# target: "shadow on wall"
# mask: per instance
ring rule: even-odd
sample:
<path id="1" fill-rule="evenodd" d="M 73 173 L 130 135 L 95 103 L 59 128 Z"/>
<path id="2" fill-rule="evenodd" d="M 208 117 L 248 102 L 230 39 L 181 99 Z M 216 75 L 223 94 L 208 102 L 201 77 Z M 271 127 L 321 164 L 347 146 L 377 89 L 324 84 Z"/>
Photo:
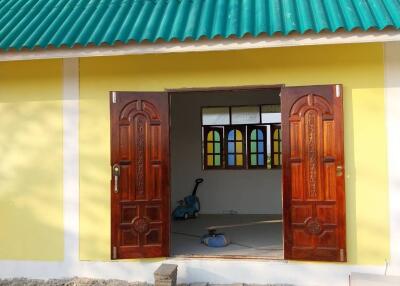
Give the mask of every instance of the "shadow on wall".
<path id="1" fill-rule="evenodd" d="M 37 98 L 30 98 L 26 101 L 24 97 L 4 100 L 0 100 L 0 195 L 0 223 L 1 227 L 0 236 L 0 259 L 32 260 L 63 260 L 63 243 L 62 186 L 63 182 L 62 149 L 62 124 L 61 101 L 42 100 Z"/>
<path id="2" fill-rule="evenodd" d="M 80 258 L 83 260 L 110 260 L 111 256 L 110 250 L 111 240 L 110 226 L 111 222 L 110 199 L 110 182 L 111 178 L 110 169 L 110 125 L 109 121 L 110 117 L 108 92 L 105 93 L 103 98 L 107 104 L 100 105 L 97 100 L 85 99 L 80 99 L 80 118 L 85 119 L 80 121 L 80 190 L 87 190 L 84 192 L 80 191 Z"/>

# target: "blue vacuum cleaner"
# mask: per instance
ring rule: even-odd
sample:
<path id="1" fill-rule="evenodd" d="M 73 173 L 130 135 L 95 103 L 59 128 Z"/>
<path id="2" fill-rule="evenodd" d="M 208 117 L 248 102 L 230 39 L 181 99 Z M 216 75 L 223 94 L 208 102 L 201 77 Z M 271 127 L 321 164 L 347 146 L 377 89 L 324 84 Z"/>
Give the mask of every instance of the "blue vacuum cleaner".
<path id="1" fill-rule="evenodd" d="M 216 229 L 208 229 L 208 234 L 203 236 L 201 239 L 201 243 L 202 243 L 209 247 L 224 247 L 230 244 L 229 238 L 223 233 L 218 233 L 217 234 Z"/>
<path id="2" fill-rule="evenodd" d="M 182 219 L 195 218 L 199 215 L 200 209 L 200 201 L 196 194 L 199 185 L 204 181 L 202 178 L 199 178 L 195 180 L 195 185 L 191 195 L 185 197 L 184 200 L 180 200 L 178 205 L 173 212 L 172 215 L 175 220 Z"/>
<path id="3" fill-rule="evenodd" d="M 218 234 L 217 229 L 221 229 L 232 228 L 249 226 L 261 224 L 281 223 L 284 222 L 280 219 L 276 220 L 268 220 L 251 222 L 227 225 L 215 226 L 211 226 L 207 228 L 208 234 L 204 235 L 201 239 L 201 243 L 202 243 L 209 247 L 224 247 L 230 244 L 231 243 L 227 235 L 223 233 L 219 233 Z"/>

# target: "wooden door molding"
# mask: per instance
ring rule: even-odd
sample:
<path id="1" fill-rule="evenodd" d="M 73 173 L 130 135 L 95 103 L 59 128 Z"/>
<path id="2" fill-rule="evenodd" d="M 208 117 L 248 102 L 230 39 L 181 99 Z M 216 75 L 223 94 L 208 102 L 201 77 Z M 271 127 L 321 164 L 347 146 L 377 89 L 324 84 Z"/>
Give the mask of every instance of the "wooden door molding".
<path id="1" fill-rule="evenodd" d="M 326 86 L 284 87 L 281 94 L 282 108 L 283 166 L 283 201 L 284 223 L 284 254 L 286 259 L 329 261 L 346 261 L 345 197 L 344 188 L 344 156 L 342 90 L 342 85 L 324 85 Z"/>
<path id="2" fill-rule="evenodd" d="M 169 255 L 170 203 L 169 124 L 169 102 L 167 93 L 141 92 L 110 92 L 111 125 L 111 253 L 112 259 L 160 257 Z"/>

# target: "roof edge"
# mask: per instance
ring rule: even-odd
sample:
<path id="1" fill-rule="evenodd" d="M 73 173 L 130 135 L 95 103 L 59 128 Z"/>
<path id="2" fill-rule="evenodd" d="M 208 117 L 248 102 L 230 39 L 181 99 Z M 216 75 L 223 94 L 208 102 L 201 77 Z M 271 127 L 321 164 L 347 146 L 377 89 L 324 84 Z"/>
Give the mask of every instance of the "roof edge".
<path id="1" fill-rule="evenodd" d="M 361 43 L 387 42 L 400 41 L 400 30 L 390 29 L 382 31 L 336 32 L 335 33 L 323 32 L 316 34 L 313 33 L 301 35 L 277 36 L 271 37 L 263 35 L 257 37 L 247 36 L 242 38 L 216 39 L 212 40 L 204 39 L 193 41 L 181 42 L 141 43 L 117 44 L 113 46 L 99 46 L 78 47 L 70 48 L 66 47 L 16 51 L 0 52 L 0 61 L 38 60 L 43 59 L 77 58 L 86 57 L 112 56 L 131 55 L 194 52 L 220 51 L 250 49 L 299 46 L 320 45 Z"/>

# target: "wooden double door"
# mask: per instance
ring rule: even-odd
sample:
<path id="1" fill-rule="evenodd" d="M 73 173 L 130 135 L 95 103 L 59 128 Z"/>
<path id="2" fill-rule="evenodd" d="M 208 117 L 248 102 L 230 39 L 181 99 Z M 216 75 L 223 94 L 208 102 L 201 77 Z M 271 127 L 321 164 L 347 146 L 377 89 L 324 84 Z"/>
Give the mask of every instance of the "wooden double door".
<path id="1" fill-rule="evenodd" d="M 283 156 L 282 177 L 284 233 L 284 259 L 331 261 L 346 261 L 345 222 L 344 165 L 342 90 L 341 85 L 323 85 L 325 86 L 283 87 L 281 93 L 281 99 Z M 165 93 L 133 92 L 110 92 L 111 122 L 111 251 L 112 259 L 160 257 L 170 256 L 170 182 L 169 95 Z"/>

